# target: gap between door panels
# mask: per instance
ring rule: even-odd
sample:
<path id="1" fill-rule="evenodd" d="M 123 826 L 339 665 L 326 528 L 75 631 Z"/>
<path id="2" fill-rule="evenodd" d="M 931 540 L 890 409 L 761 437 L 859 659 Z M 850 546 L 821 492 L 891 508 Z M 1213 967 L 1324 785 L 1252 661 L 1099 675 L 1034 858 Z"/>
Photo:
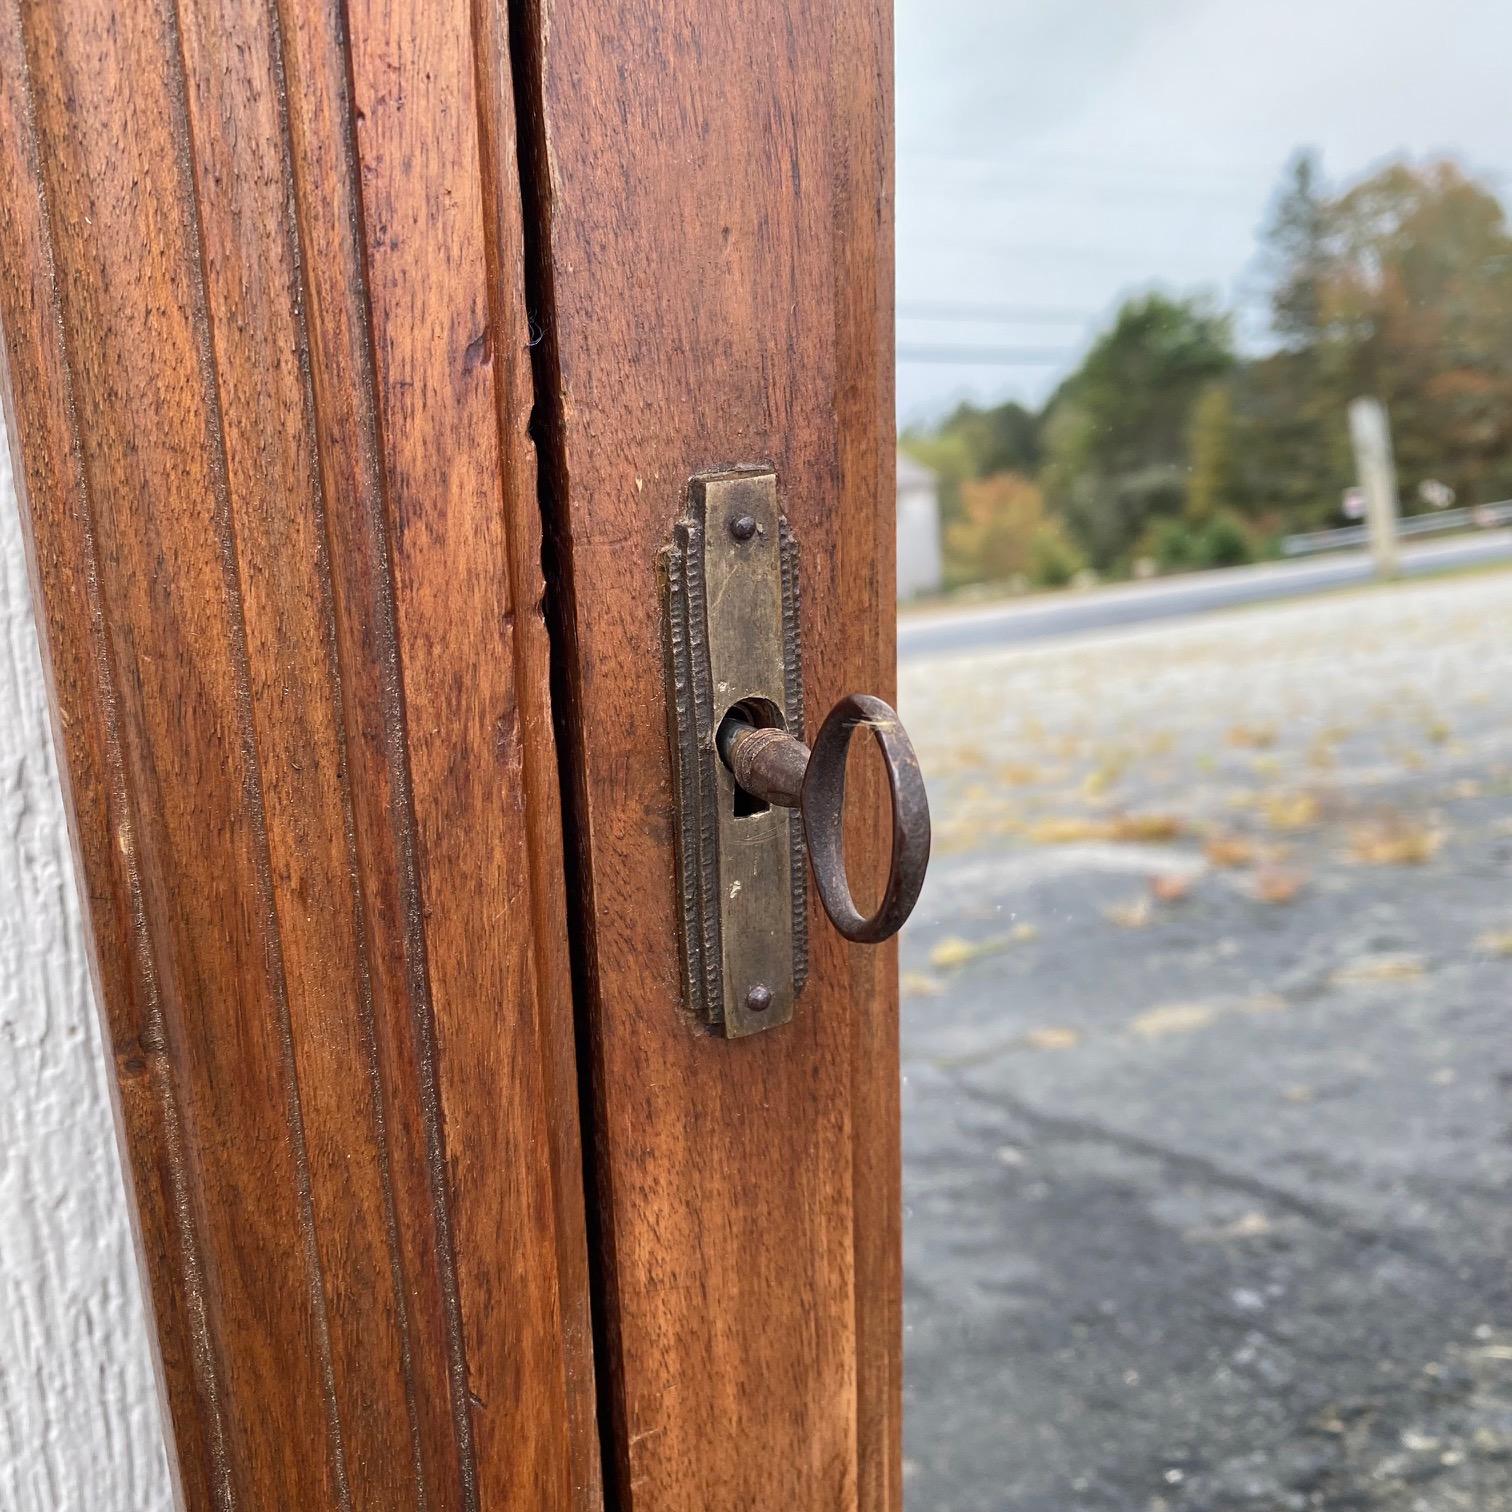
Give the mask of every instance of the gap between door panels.
<path id="1" fill-rule="evenodd" d="M 620 1472 L 624 1417 L 620 1392 L 622 1357 L 609 1298 L 609 1277 L 613 1266 L 608 1163 L 597 1159 L 595 1103 L 597 1078 L 590 1019 L 592 996 L 592 875 L 582 843 L 581 771 L 575 756 L 582 733 L 570 670 L 576 661 L 570 551 L 566 543 L 568 478 L 561 434 L 560 377 L 557 361 L 555 311 L 547 232 L 552 207 L 541 86 L 543 75 L 543 21 L 539 0 L 475 0 L 478 5 L 507 13 L 507 36 L 501 39 L 511 69 L 516 183 L 519 195 L 526 321 L 530 345 L 531 401 L 527 433 L 535 454 L 535 481 L 541 528 L 542 610 L 550 648 L 549 683 L 561 822 L 562 865 L 568 904 L 566 920 L 572 993 L 583 1199 L 587 1233 L 587 1263 L 602 1499 L 606 1512 L 628 1506 Z M 497 162 L 496 191 L 505 193 L 509 164 Z"/>

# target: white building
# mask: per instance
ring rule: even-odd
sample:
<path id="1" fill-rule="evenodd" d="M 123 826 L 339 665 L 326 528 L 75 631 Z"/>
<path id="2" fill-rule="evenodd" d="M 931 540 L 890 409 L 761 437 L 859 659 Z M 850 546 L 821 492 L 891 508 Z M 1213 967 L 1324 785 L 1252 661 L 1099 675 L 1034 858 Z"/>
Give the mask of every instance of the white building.
<path id="1" fill-rule="evenodd" d="M 933 472 L 900 451 L 897 456 L 897 595 L 900 600 L 940 590 L 943 580 L 938 480 Z"/>

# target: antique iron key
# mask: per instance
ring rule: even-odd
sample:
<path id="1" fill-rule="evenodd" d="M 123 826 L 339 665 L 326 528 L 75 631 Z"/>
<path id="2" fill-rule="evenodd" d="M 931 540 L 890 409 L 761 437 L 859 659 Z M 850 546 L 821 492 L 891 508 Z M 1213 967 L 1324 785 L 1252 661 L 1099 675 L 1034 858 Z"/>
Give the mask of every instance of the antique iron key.
<path id="1" fill-rule="evenodd" d="M 878 697 L 855 693 L 840 699 L 825 719 L 811 749 L 804 743 L 796 543 L 779 508 L 776 474 L 766 466 L 732 468 L 692 479 L 687 511 L 662 559 L 677 835 L 685 999 L 696 1012 L 730 1038 L 753 1033 L 789 1020 L 807 973 L 806 853 L 826 914 L 845 939 L 875 944 L 895 935 L 917 902 L 930 853 L 929 807 L 917 756 L 894 710 Z M 857 909 L 847 877 L 843 842 L 847 752 L 855 731 L 870 730 L 884 759 L 892 808 L 891 864 L 880 902 L 869 916 Z"/>

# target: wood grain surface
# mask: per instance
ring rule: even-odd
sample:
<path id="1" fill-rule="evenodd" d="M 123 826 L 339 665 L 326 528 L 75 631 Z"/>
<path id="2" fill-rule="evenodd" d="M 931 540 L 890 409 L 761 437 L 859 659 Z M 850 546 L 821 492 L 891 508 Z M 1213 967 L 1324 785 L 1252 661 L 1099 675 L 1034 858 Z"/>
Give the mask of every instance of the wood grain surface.
<path id="1" fill-rule="evenodd" d="M 527 224 L 546 339 L 538 370 L 547 505 L 561 577 L 567 767 L 577 889 L 587 911 L 582 957 L 592 1069 L 596 1248 L 600 1256 L 614 1505 L 644 1512 L 894 1509 L 901 1503 L 899 1181 L 895 955 L 845 944 L 811 904 L 812 974 L 792 1024 L 736 1042 L 705 1034 L 680 1001 L 670 776 L 656 564 L 694 473 L 729 463 L 774 462 L 801 551 L 804 677 L 811 726 L 847 691 L 891 694 L 893 680 L 891 42 L 888 7 L 879 0 L 624 0 L 608 25 L 600 0 L 528 0 L 515 56 L 528 165 Z M 859 823 L 853 872 L 881 876 L 886 825 Z"/>
<path id="2" fill-rule="evenodd" d="M 185 1506 L 195 1509 L 597 1508 L 600 1503 L 560 832 L 547 680 L 514 126 L 503 18 L 488 4 L 335 0 L 5 0 L 0 6 L 0 300 L 10 432 L 16 446 L 62 758 Z"/>

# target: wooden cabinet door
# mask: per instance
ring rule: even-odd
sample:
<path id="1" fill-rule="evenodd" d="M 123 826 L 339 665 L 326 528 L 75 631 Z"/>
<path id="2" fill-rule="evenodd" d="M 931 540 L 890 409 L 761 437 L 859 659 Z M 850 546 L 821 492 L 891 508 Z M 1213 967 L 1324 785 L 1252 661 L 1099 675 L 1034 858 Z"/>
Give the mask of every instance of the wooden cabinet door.
<path id="1" fill-rule="evenodd" d="M 0 7 L 0 305 L 7 403 L 107 1049 L 186 1509 L 643 1509 L 648 1512 L 899 1506 L 900 1303 L 895 962 L 889 949 L 844 945 L 810 903 L 810 977 L 792 1022 L 744 1041 L 711 1036 L 683 1002 L 658 560 L 695 474 L 722 463 L 774 465 L 801 550 L 801 648 L 812 710 L 854 689 L 890 695 L 893 668 L 890 30 L 881 0 L 6 0 Z M 882 864 L 874 824 L 852 844 L 856 874 Z"/>
<path id="2" fill-rule="evenodd" d="M 562 598 L 560 704 L 589 1071 L 594 1235 L 605 1351 L 609 1484 L 619 1504 L 643 1510 L 886 1508 L 900 1504 L 900 1221 L 895 960 L 890 948 L 846 945 L 810 900 L 810 979 L 789 1025 L 737 1041 L 699 1032 L 681 1000 L 673 807 L 656 560 L 682 510 L 689 477 L 724 464 L 772 463 L 800 552 L 802 664 L 811 725 L 851 690 L 890 696 L 895 666 L 890 25 L 883 0 L 530 0 L 517 54 L 534 286 L 545 335 L 536 368 L 543 479 Z M 875 825 L 851 837 L 854 875 L 878 873 L 888 831 Z"/>

